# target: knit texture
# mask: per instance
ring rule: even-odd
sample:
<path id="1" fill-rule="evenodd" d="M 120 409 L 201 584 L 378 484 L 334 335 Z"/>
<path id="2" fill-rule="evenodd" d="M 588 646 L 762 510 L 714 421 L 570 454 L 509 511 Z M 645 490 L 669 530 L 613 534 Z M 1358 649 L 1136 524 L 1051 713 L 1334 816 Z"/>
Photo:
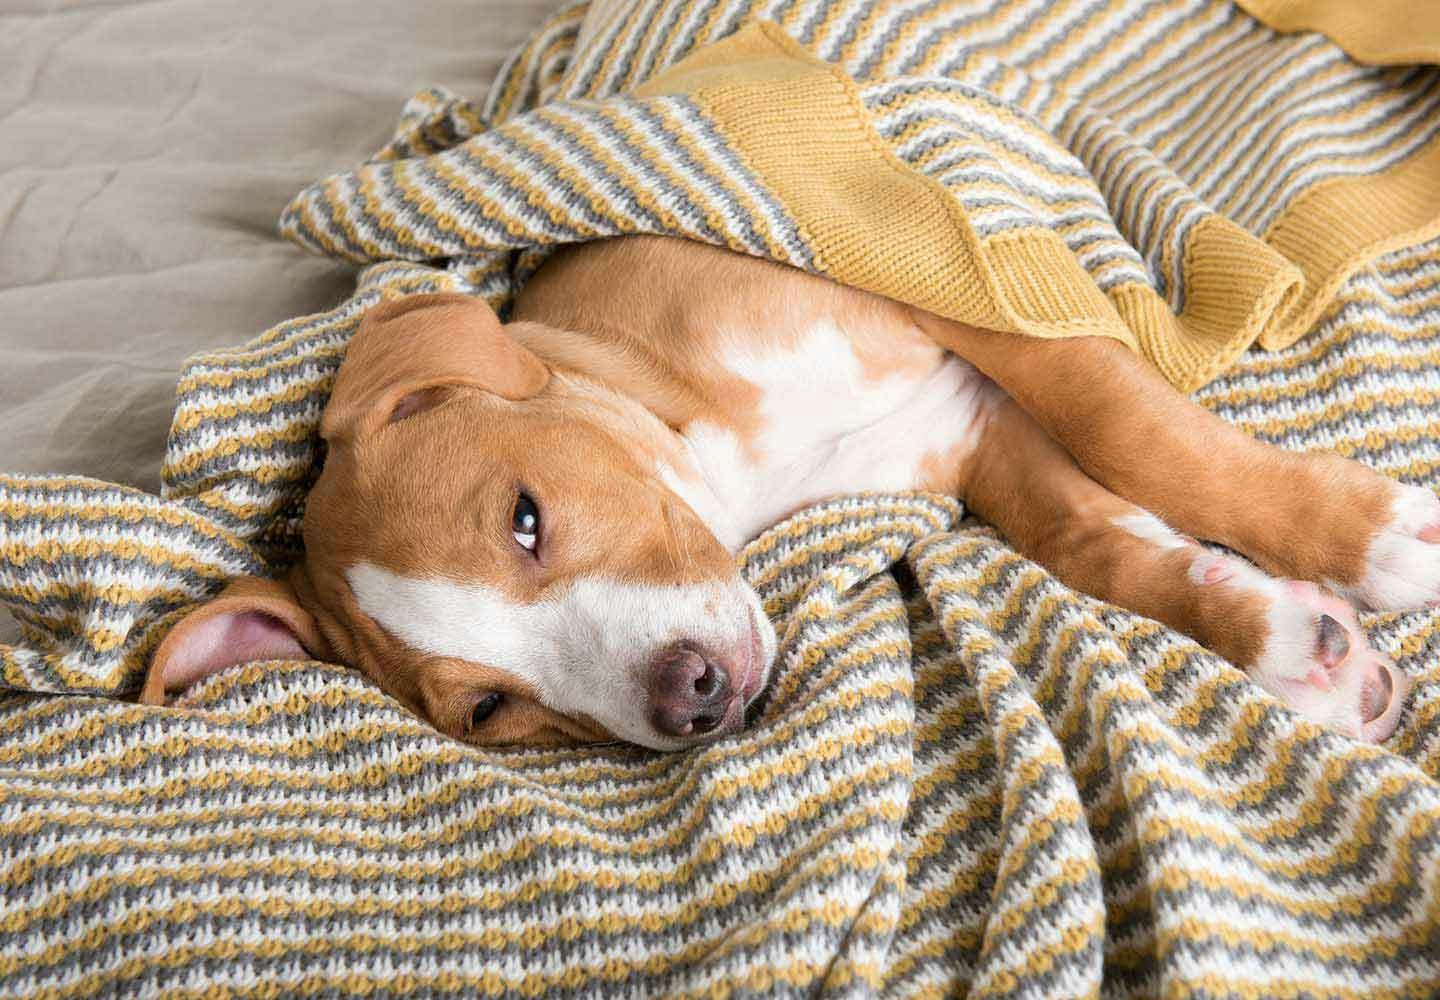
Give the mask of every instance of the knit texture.
<path id="1" fill-rule="evenodd" d="M 1078 595 L 1012 550 L 950 498 L 922 495 L 843 498 L 800 512 L 748 545 L 742 560 L 782 638 L 775 679 L 746 732 L 680 755 L 613 747 L 557 751 L 484 751 L 446 740 L 349 669 L 310 662 L 252 664 L 214 676 L 173 709 L 131 705 L 149 654 L 179 614 L 238 574 L 277 571 L 297 553 L 299 517 L 318 457 L 316 427 L 338 363 L 363 311 L 382 298 L 438 289 L 485 295 L 500 308 L 550 244 L 628 230 L 677 231 L 821 272 L 885 276 L 886 258 L 847 235 L 871 197 L 928 237 L 952 223 L 963 236 L 945 282 L 908 274 L 912 292 L 1034 324 L 1086 324 L 1142 345 L 1168 323 L 1218 339 L 1285 307 L 1315 313 L 1310 335 L 1273 353 L 1244 353 L 1196 394 L 1201 403 L 1254 434 L 1292 449 L 1340 451 L 1411 483 L 1440 481 L 1440 238 L 1408 245 L 1386 220 L 1427 209 L 1430 138 L 1393 157 L 1386 138 L 1435 128 L 1433 113 L 1341 114 L 1350 86 L 1422 111 L 1437 83 L 1428 69 L 1368 76 L 1320 37 L 1279 37 L 1225 5 L 1014 4 L 1003 7 L 773 3 L 762 10 L 716 3 L 611 10 L 578 50 L 583 7 L 562 12 L 510 61 L 485 103 L 422 94 L 374 165 L 313 187 L 286 213 L 286 230 L 311 246 L 369 261 L 353 297 L 329 312 L 286 322 L 243 347 L 193 358 L 181 378 L 161 497 L 88 479 L 0 477 L 0 594 L 24 627 L 25 644 L 0 651 L 0 996 L 773 996 L 1430 997 L 1440 990 L 1440 623 L 1433 610 L 1365 618 L 1372 640 L 1416 680 L 1398 731 L 1385 748 L 1365 747 L 1301 721 L 1222 661 L 1160 625 Z M 1062 70 L 1153 110 L 1185 105 L 1204 127 L 1163 133 L 1195 147 L 1211 191 L 1184 170 L 1147 174 L 1161 158 L 1113 108 L 1090 135 L 1108 154 L 1058 160 L 1064 140 L 1024 103 L 1058 101 Z M 807 151 L 775 148 L 783 131 L 752 98 L 768 85 L 817 103 L 792 136 L 866 136 L 863 159 L 836 148 L 813 180 L 860 194 L 831 219 L 800 181 Z M 1340 126 L 1306 157 L 1276 148 L 1308 141 L 1310 118 L 1287 119 L 1316 73 Z M 1264 209 L 1266 240 L 1236 213 L 1211 211 L 1222 187 Z M 769 28 L 734 29 L 760 14 L 847 71 L 838 76 Z M 935 212 L 871 188 L 877 161 Z M 1372 176 L 1345 175 L 1358 161 L 1333 152 L 1363 133 Z M 642 94 L 629 85 L 721 35 Z M 1168 46 L 1179 69 L 1122 79 Z M 1211 97 L 1238 117 L 1198 111 L 1227 65 L 1236 73 Z M 1187 45 L 1209 52 L 1211 70 L 1185 73 Z M 1033 185 L 1054 175 L 1076 193 L 1040 198 Z M 1025 268 L 1086 276 L 1089 286 L 1036 279 Z M 1102 193 L 1130 170 L 1129 200 Z M 1352 238 L 1385 252 L 1357 263 Z M 976 137 L 945 145 L 953 119 Z M 913 240 L 891 250 L 934 263 Z M 1284 342 L 1284 323 L 1253 326 Z"/>
<path id="2" fill-rule="evenodd" d="M 466 259 L 491 275 L 483 290 L 499 308 L 553 244 L 628 233 L 669 233 L 765 256 L 975 325 L 1043 337 L 1105 335 L 1140 349 L 1176 387 L 1190 392 L 1214 378 L 1251 344 L 1283 348 L 1313 326 L 1348 275 L 1379 254 L 1440 234 L 1440 68 L 1363 66 L 1319 33 L 1279 34 L 1225 0 L 1138 2 L 999 0 L 977 6 L 930 0 L 597 0 L 579 40 L 567 46 L 564 15 L 511 65 L 525 77 L 500 83 L 481 106 L 438 91 L 417 97 L 400 136 L 370 164 L 325 180 L 294 199 L 281 229 L 301 245 L 356 261 Z M 1425 30 L 1397 13 L 1392 27 Z"/>
<path id="3" fill-rule="evenodd" d="M 1416 63 L 1440 63 L 1440 6 L 1420 0 L 1369 0 L 1364 4 L 1346 0 L 1238 0 L 1241 7 L 1273 28 L 1287 32 L 1317 31 L 1327 35 L 1355 59 L 1368 63 L 1401 65 Z"/>

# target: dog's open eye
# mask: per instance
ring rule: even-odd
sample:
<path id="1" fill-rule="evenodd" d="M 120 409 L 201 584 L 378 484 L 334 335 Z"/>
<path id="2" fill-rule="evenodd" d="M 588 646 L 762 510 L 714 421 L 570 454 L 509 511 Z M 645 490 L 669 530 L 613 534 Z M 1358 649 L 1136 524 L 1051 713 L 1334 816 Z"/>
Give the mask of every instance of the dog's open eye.
<path id="1" fill-rule="evenodd" d="M 470 718 L 470 729 L 476 729 L 491 717 L 501 704 L 504 696 L 498 693 L 490 693 L 481 697 L 473 707 Z"/>
<path id="2" fill-rule="evenodd" d="M 521 546 L 533 552 L 537 543 L 539 520 L 539 511 L 533 500 L 522 492 L 517 498 L 512 517 L 512 532 L 515 539 Z"/>

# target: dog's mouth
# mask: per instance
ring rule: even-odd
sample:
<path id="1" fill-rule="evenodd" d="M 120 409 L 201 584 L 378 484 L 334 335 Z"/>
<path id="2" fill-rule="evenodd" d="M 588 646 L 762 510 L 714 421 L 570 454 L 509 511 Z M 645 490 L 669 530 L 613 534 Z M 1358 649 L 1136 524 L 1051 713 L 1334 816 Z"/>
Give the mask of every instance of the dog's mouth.
<path id="1" fill-rule="evenodd" d="M 746 676 L 736 683 L 742 713 L 759 694 L 765 685 L 769 672 L 765 654 L 765 648 L 756 611 L 752 608 L 749 613 L 749 639 L 745 666 Z"/>
<path id="2" fill-rule="evenodd" d="M 747 726 L 747 712 L 763 690 L 768 680 L 769 672 L 761 626 L 755 611 L 751 608 L 748 638 L 743 647 L 743 657 L 732 665 L 731 688 L 732 694 L 716 725 L 700 741 L 709 742 L 741 731 Z"/>

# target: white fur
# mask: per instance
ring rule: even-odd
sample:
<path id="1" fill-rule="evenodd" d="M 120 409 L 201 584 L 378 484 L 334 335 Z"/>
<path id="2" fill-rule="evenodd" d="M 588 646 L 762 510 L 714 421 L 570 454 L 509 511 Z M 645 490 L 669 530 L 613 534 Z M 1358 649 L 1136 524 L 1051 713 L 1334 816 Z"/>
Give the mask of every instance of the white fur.
<path id="1" fill-rule="evenodd" d="M 621 739 L 658 749 L 674 749 L 685 743 L 660 736 L 648 722 L 647 670 L 655 654 L 676 641 L 687 640 L 723 649 L 748 648 L 753 623 L 762 637 L 762 671 L 774 656 L 775 637 L 752 590 L 739 581 L 690 586 L 657 587 L 605 579 L 581 578 L 537 603 L 515 603 L 491 587 L 439 578 L 410 579 L 369 563 L 359 563 L 345 574 L 360 609 L 379 625 L 417 650 L 501 669 L 535 688 L 542 703 L 561 714 L 588 714 Z"/>
<path id="2" fill-rule="evenodd" d="M 723 545 L 732 552 L 738 551 L 750 537 L 737 521 L 734 510 L 726 508 L 703 478 L 702 467 L 692 454 L 682 466 L 684 471 L 662 461 L 657 468 L 658 477 L 665 486 L 687 503 Z"/>
<path id="3" fill-rule="evenodd" d="M 1113 524 L 1137 538 L 1155 544 L 1165 551 L 1185 547 L 1190 543 L 1151 513 L 1144 511 L 1113 518 Z"/>
<path id="4" fill-rule="evenodd" d="M 1325 607 L 1317 589 L 1314 602 L 1292 593 L 1286 582 L 1272 577 L 1239 558 L 1205 551 L 1192 562 L 1188 577 L 1201 586 L 1231 586 L 1248 590 L 1267 602 L 1265 643 L 1259 658 L 1246 670 L 1251 679 L 1298 713 L 1313 721 L 1359 737 L 1362 729 L 1361 704 L 1365 673 L 1361 665 L 1373 655 L 1365 644 L 1365 638 L 1351 630 L 1351 642 L 1359 644 L 1341 669 L 1329 675 L 1334 687 L 1327 690 L 1315 684 L 1313 677 L 1318 667 L 1318 621 L 1321 614 L 1331 613 L 1340 621 L 1344 610 Z M 1213 584 L 1205 584 L 1206 572 L 1220 566 L 1231 575 Z"/>
<path id="5" fill-rule="evenodd" d="M 681 429 L 695 466 L 693 470 L 661 469 L 662 477 L 732 550 L 803 505 L 830 497 L 864 491 L 901 491 L 915 488 L 924 461 L 944 455 L 957 445 L 977 446 L 988 409 L 1004 397 L 1000 390 L 969 363 L 950 355 L 922 376 L 892 375 L 882 379 L 867 378 L 847 336 L 827 319 L 812 326 L 793 349 L 777 350 L 738 335 L 721 364 L 762 392 L 756 408 L 762 430 L 747 448 L 731 429 L 706 421 L 694 421 Z"/>
<path id="6" fill-rule="evenodd" d="M 1404 610 L 1418 608 L 1440 599 L 1440 545 L 1420 541 L 1418 533 L 1426 527 L 1440 522 L 1440 500 L 1430 489 L 1400 485 L 1387 522 L 1372 541 L 1367 553 L 1365 574 L 1359 584 L 1349 587 L 1330 583 L 1332 588 L 1360 606 L 1377 610 Z"/>

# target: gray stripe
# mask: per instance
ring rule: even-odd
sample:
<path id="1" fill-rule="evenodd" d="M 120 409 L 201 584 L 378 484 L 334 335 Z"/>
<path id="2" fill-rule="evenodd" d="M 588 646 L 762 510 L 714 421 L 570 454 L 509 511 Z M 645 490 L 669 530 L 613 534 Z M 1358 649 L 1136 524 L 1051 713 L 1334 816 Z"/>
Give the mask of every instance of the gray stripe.
<path id="1" fill-rule="evenodd" d="M 896 75 L 910 74 L 936 47 L 947 41 L 965 37 L 968 28 L 989 15 L 991 11 L 982 9 L 956 18 L 947 17 L 929 28 L 917 38 L 913 54 L 893 70 Z M 1022 17 L 1011 18 L 1006 30 L 986 45 L 987 50 L 1003 50 L 1015 37 L 1029 29 L 1046 8 L 1045 3 L 1034 3 Z M 921 3 L 909 9 L 902 22 L 896 24 L 892 31 L 874 41 L 871 46 L 878 53 L 906 23 L 927 12 L 938 4 Z M 859 78 L 867 78 L 877 69 L 878 55 L 866 55 L 865 61 L 852 72 Z M 934 76 L 951 76 L 951 66 L 942 64 L 934 67 Z"/>
<path id="2" fill-rule="evenodd" d="M 1224 93 L 1219 105 L 1230 110 L 1223 119 L 1214 117 L 1219 110 L 1214 100 L 1192 110 L 1192 117 L 1162 123 L 1164 127 L 1181 134 L 1200 135 L 1200 141 L 1192 145 L 1186 154 L 1177 147 L 1167 152 L 1167 159 L 1176 173 L 1194 183 L 1217 159 L 1220 149 L 1235 146 L 1247 132 L 1269 120 L 1277 95 L 1294 93 L 1344 60 L 1321 41 L 1302 36 L 1304 40 L 1283 53 L 1278 65 L 1267 64 L 1262 71 L 1240 75 Z M 1207 189 L 1201 184 L 1202 197 Z"/>
<path id="3" fill-rule="evenodd" d="M 1337 152 L 1313 149 L 1316 145 L 1346 138 L 1357 139 L 1369 133 L 1371 140 L 1349 144 L 1340 155 L 1343 159 L 1367 157 L 1381 150 L 1387 151 L 1376 166 L 1366 167 L 1365 174 L 1371 174 L 1386 169 L 1412 154 L 1440 133 L 1440 73 L 1426 73 L 1429 78 L 1423 90 L 1409 95 L 1397 106 L 1391 105 L 1376 111 L 1375 117 L 1345 129 L 1315 128 L 1306 139 L 1276 144 L 1267 152 L 1266 159 L 1269 170 L 1257 169 L 1252 177 L 1252 190 L 1234 209 L 1235 217 L 1253 229 L 1262 230 L 1302 192 L 1295 189 L 1294 180 L 1310 164 L 1336 157 Z M 1330 177 L 1357 173 L 1335 163 L 1321 175 L 1310 180 L 1305 189 Z M 1395 146 L 1397 134 L 1415 123 L 1426 121 L 1430 123 L 1401 145 Z M 1383 120 L 1388 127 L 1381 134 L 1374 134 L 1376 120 Z M 1280 175 L 1262 186 L 1260 178 L 1269 178 L 1276 167 Z M 1255 205 L 1256 200 L 1264 198 L 1265 205 Z M 1295 156 L 1300 148 L 1308 151 Z"/>
<path id="4" fill-rule="evenodd" d="M 773 219 L 776 236 L 791 256 L 789 263 L 813 271 L 816 266 L 812 250 L 802 238 L 787 210 L 758 180 L 718 132 L 712 122 L 686 101 L 687 118 L 706 140 L 708 148 L 724 168 L 729 183 L 740 183 L 753 199 L 764 206 L 768 215 Z M 752 228 L 746 228 L 747 237 L 752 234 L 757 248 L 764 245 L 759 233 Z M 745 219 L 745 214 L 738 205 L 735 210 L 738 218 Z M 717 195 L 721 193 L 719 181 L 716 182 Z"/>
<path id="5" fill-rule="evenodd" d="M 955 114 L 933 109 L 919 109 L 889 116 L 883 120 L 883 135 L 892 141 L 909 126 L 919 123 L 934 123 L 951 126 L 955 135 L 980 138 L 988 145 L 1004 149 L 1048 172 L 1086 182 L 1085 187 L 1089 187 L 1090 176 L 1067 149 L 1055 144 L 1050 152 L 1055 158 L 1036 159 L 1035 154 L 1043 152 L 1043 146 L 1048 140 L 1037 136 L 1027 145 L 1016 142 L 1011 133 L 1001 128 L 989 128 Z M 952 140 L 940 139 L 921 147 L 922 151 Z"/>

